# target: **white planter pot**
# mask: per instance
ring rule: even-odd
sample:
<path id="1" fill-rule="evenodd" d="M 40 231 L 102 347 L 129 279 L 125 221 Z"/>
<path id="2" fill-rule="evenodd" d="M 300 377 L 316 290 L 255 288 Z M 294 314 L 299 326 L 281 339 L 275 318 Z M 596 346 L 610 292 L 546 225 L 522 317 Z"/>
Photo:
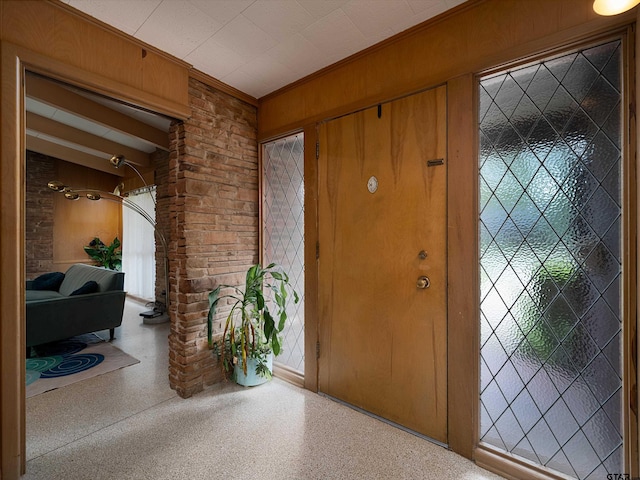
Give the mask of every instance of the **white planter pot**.
<path id="1" fill-rule="evenodd" d="M 256 367 L 257 361 L 253 358 L 247 358 L 247 374 L 245 375 L 243 371 L 242 360 L 240 356 L 237 363 L 234 367 L 234 378 L 237 383 L 244 386 L 256 386 L 265 383 L 271 379 L 256 374 Z M 272 372 L 273 366 L 273 354 L 269 353 L 266 357 L 266 363 L 270 372 Z"/>

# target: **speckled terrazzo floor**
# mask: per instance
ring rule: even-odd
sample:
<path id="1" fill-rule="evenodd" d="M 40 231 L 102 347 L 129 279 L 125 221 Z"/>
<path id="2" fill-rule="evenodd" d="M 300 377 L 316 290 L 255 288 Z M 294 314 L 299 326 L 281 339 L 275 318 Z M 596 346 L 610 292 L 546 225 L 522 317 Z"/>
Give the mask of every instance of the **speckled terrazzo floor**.
<path id="1" fill-rule="evenodd" d="M 146 308 L 128 300 L 123 325 L 116 333 L 115 345 L 141 360 L 138 364 L 30 398 L 27 404 L 27 479 L 65 480 L 176 479 L 430 479 L 485 480 L 501 478 L 479 468 L 469 461 L 445 449 L 330 400 L 279 380 L 249 390 L 229 383 L 210 388 L 189 399 L 180 399 L 167 385 L 167 346 L 168 324 L 149 326 L 142 324 L 138 313 Z"/>

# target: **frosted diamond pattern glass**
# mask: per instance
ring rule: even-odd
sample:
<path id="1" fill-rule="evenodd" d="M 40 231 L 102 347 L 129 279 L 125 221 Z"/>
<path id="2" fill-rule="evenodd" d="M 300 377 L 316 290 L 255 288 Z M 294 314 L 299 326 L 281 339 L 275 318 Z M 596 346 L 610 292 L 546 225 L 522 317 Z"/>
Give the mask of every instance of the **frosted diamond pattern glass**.
<path id="1" fill-rule="evenodd" d="M 479 234 L 481 317 L 481 441 L 574 478 L 592 479 L 623 471 L 621 409 L 621 323 L 620 310 L 621 264 L 621 221 L 620 42 L 616 41 L 541 63 L 482 79 L 479 87 L 480 119 Z"/>
<path id="2" fill-rule="evenodd" d="M 302 133 L 268 143 L 263 148 L 263 258 L 265 265 L 274 262 L 280 264 L 289 275 L 291 284 L 300 297 L 300 302 L 295 305 L 290 301 L 288 312 L 288 323 L 284 331 L 282 352 L 275 361 L 299 373 L 304 374 L 304 174 L 304 137 Z"/>

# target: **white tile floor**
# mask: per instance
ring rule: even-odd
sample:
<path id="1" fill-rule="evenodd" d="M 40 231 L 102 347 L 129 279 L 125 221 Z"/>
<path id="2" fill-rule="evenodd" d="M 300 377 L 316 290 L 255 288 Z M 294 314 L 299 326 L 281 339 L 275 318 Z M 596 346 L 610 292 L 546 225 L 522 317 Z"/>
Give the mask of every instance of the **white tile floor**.
<path id="1" fill-rule="evenodd" d="M 485 480 L 500 478 L 479 468 L 469 461 L 440 447 L 328 399 L 278 380 L 249 390 L 229 383 L 209 388 L 189 399 L 181 399 L 167 385 L 167 340 L 169 324 L 145 326 L 137 314 L 147 308 L 128 300 L 122 327 L 116 331 L 115 345 L 140 360 L 138 364 L 30 398 L 27 406 L 27 479 L 65 480 L 178 479 L 430 479 Z"/>

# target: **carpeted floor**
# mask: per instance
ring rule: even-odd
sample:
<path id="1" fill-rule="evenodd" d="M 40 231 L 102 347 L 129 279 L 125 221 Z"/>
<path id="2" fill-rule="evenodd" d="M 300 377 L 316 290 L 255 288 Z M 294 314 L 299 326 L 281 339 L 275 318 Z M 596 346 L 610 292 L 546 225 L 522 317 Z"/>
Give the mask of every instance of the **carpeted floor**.
<path id="1" fill-rule="evenodd" d="M 70 339 L 32 348 L 32 356 L 26 360 L 26 397 L 29 397 L 134 364 L 139 363 L 139 361 L 92 333 L 74 337 Z"/>

